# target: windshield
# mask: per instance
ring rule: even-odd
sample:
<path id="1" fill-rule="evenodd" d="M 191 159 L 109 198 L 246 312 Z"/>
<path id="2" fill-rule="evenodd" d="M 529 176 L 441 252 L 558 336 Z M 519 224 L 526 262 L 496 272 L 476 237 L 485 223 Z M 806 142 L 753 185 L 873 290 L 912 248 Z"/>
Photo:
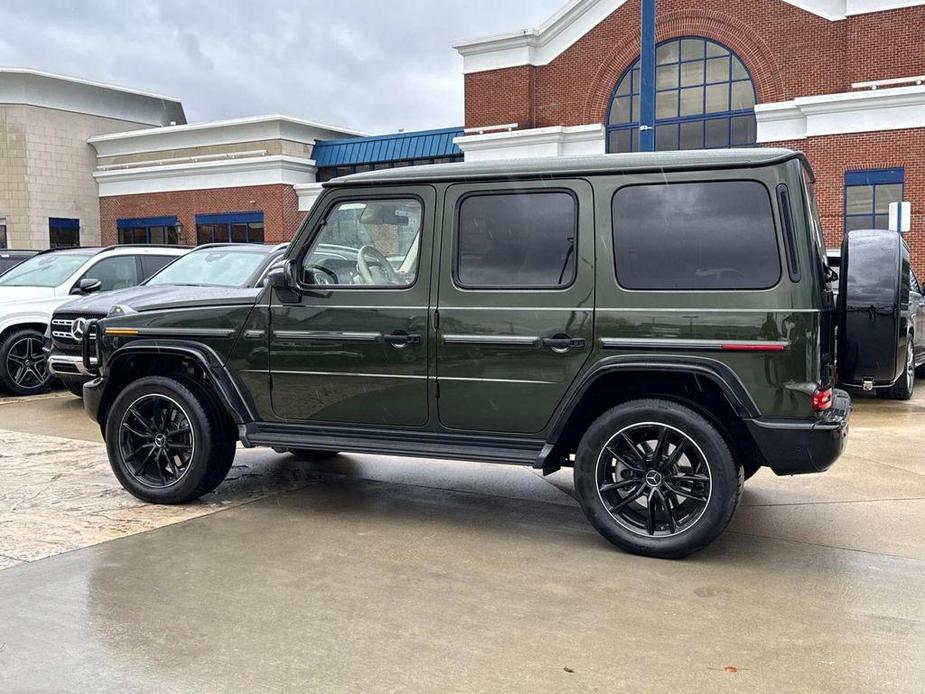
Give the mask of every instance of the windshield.
<path id="1" fill-rule="evenodd" d="M 151 285 L 245 286 L 267 256 L 263 253 L 245 250 L 227 249 L 194 251 L 182 257 L 151 278 L 146 284 Z"/>
<path id="2" fill-rule="evenodd" d="M 18 265 L 0 276 L 0 286 L 22 286 L 55 287 L 59 286 L 87 261 L 88 255 L 51 253 L 34 257 Z"/>

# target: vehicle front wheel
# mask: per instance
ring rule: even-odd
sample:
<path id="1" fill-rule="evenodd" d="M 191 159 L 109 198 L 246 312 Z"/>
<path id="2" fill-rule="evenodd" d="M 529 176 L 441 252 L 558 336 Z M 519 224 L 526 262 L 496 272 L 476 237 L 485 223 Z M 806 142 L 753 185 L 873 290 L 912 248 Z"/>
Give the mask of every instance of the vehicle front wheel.
<path id="1" fill-rule="evenodd" d="M 46 367 L 46 359 L 43 349 L 44 335 L 35 329 L 23 328 L 12 332 L 0 344 L 0 384 L 12 394 L 23 396 L 39 393 L 47 388 L 52 378 Z"/>
<path id="2" fill-rule="evenodd" d="M 739 474 L 726 441 L 717 429 L 693 410 L 673 402 L 655 398 L 627 402 L 604 413 L 586 431 L 578 448 L 574 473 L 575 485 L 582 508 L 592 524 L 606 539 L 626 551 L 659 558 L 680 558 L 702 549 L 718 537 L 729 524 L 742 491 L 743 475 Z"/>
<path id="3" fill-rule="evenodd" d="M 234 460 L 235 444 L 233 432 L 207 392 L 196 384 L 158 376 L 140 379 L 125 387 L 110 408 L 105 422 L 107 451 L 114 474 L 125 489 L 143 501 L 161 504 L 186 503 L 212 491 L 223 481 Z"/>

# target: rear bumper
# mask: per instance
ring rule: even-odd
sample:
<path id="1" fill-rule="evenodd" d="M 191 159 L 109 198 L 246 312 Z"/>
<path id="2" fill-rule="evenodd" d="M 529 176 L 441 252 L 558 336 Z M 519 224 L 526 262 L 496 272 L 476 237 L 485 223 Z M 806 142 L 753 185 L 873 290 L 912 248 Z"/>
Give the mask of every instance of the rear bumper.
<path id="1" fill-rule="evenodd" d="M 804 421 L 757 419 L 747 420 L 746 424 L 767 466 L 779 475 L 789 475 L 822 472 L 832 465 L 843 451 L 846 443 L 851 406 L 850 396 L 844 390 L 835 390 L 832 407 L 818 419 L 810 422 Z"/>

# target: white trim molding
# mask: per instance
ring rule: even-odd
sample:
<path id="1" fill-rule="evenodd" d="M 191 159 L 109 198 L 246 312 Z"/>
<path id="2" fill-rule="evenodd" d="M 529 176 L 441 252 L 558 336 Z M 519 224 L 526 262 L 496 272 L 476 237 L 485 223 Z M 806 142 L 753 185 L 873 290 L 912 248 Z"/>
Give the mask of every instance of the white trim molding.
<path id="1" fill-rule="evenodd" d="M 169 150 L 214 146 L 269 140 L 285 140 L 312 145 L 319 139 L 337 139 L 365 135 L 360 132 L 348 129 L 280 115 L 265 115 L 252 117 L 139 130 L 91 137 L 88 141 L 96 150 L 98 157 L 127 156 Z"/>
<path id="2" fill-rule="evenodd" d="M 801 97 L 785 102 L 758 104 L 755 108 L 757 123 L 757 143 L 803 139 L 807 137 L 925 127 L 925 85 Z"/>
<path id="3" fill-rule="evenodd" d="M 462 57 L 464 74 L 528 65 L 540 66 L 549 64 L 607 17 L 626 3 L 626 0 L 570 0 L 564 7 L 538 28 L 458 42 L 453 46 Z M 833 22 L 843 20 L 850 16 L 925 4 L 924 0 L 779 0 Z"/>
<path id="4" fill-rule="evenodd" d="M 295 184 L 294 189 L 298 196 L 298 210 L 301 212 L 307 212 L 311 210 L 314 204 L 323 191 L 323 183 L 313 183 Z"/>
<path id="5" fill-rule="evenodd" d="M 313 160 L 281 155 L 163 165 L 113 170 L 97 170 L 94 175 L 99 187 L 99 197 L 125 195 L 280 184 L 296 185 L 315 182 L 316 166 Z"/>
<path id="6" fill-rule="evenodd" d="M 0 104 L 10 104 L 41 107 L 152 126 L 166 126 L 172 123 L 186 124 L 186 119 L 180 99 L 26 68 L 0 68 Z"/>
<path id="7" fill-rule="evenodd" d="M 454 141 L 464 152 L 466 161 L 477 161 L 556 156 L 603 154 L 605 150 L 605 129 L 601 123 L 577 126 L 558 126 L 503 132 L 494 132 L 456 137 Z"/>

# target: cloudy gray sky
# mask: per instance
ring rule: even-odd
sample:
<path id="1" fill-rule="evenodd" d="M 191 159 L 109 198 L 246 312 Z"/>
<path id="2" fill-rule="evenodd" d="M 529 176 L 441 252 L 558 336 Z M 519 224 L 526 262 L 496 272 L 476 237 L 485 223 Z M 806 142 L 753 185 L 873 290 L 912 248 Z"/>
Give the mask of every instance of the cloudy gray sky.
<path id="1" fill-rule="evenodd" d="M 189 122 L 272 113 L 280 113 L 375 132 L 460 125 L 463 121 L 462 59 L 451 47 L 455 41 L 538 26 L 563 5 L 566 0 L 146 0 L 4 0 L 0 5 L 0 65 L 33 68 L 156 92 L 182 98 Z"/>

